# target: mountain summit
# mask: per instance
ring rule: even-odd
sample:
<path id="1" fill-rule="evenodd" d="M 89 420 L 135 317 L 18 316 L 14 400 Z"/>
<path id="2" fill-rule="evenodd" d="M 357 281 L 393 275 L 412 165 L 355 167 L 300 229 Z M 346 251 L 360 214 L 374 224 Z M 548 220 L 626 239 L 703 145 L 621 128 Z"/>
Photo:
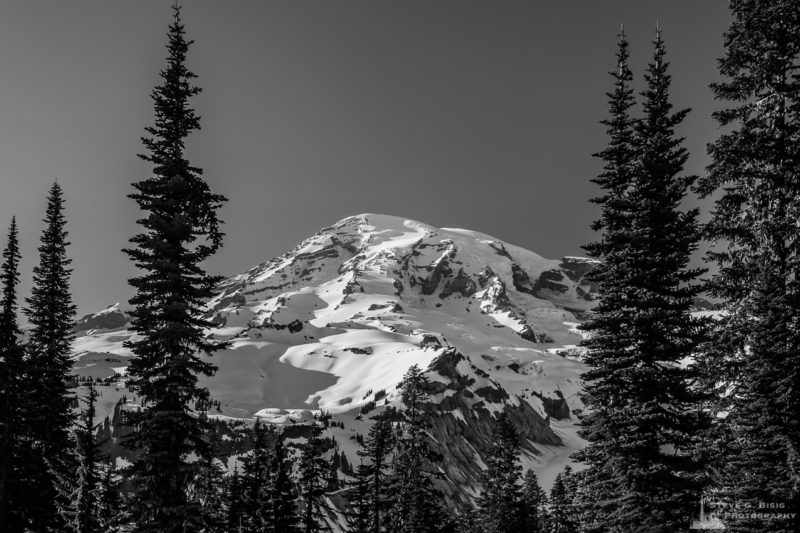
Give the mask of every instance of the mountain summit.
<path id="1" fill-rule="evenodd" d="M 575 410 L 581 407 L 577 394 L 582 365 L 576 356 L 580 335 L 576 328 L 581 314 L 594 306 L 595 288 L 585 278 L 594 260 L 573 257 L 551 260 L 484 234 L 467 230 L 435 227 L 399 217 L 367 214 L 349 217 L 323 229 L 283 255 L 223 281 L 206 309 L 215 326 L 207 335 L 232 341 L 230 347 L 212 357 L 219 372 L 205 381 L 224 416 L 243 418 L 257 417 L 275 424 L 298 423 L 318 410 L 330 413 L 341 423 L 329 429 L 352 465 L 356 460 L 354 434 L 366 434 L 372 412 L 399 401 L 395 386 L 414 363 L 426 370 L 434 386 L 433 397 L 438 412 L 430 432 L 444 458 L 441 467 L 448 480 L 448 496 L 458 500 L 476 493 L 495 414 L 506 411 L 522 434 L 523 464 L 536 468 L 546 486 L 581 443 L 575 434 Z M 75 355 L 77 373 L 98 377 L 122 375 L 130 355 L 121 344 L 131 337 L 117 307 L 82 319 Z"/>

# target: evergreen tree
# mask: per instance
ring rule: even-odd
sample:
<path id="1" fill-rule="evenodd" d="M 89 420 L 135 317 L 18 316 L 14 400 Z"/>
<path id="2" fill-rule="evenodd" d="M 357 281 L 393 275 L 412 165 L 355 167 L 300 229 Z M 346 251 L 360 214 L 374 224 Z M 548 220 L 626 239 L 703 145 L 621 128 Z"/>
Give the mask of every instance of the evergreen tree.
<path id="1" fill-rule="evenodd" d="M 330 446 L 330 442 L 322 438 L 322 427 L 314 422 L 311 426 L 311 433 L 303 449 L 299 464 L 299 482 L 301 493 L 301 499 L 303 503 L 302 518 L 302 531 L 306 533 L 313 533 L 328 530 L 323 518 L 320 499 L 325 492 L 328 463 L 323 456 Z"/>
<path id="2" fill-rule="evenodd" d="M 526 473 L 524 477 L 522 492 L 522 497 L 523 513 L 525 524 L 524 529 L 525 533 L 550 533 L 549 517 L 547 509 L 548 501 L 546 494 L 539 484 L 535 471 L 531 468 Z"/>
<path id="3" fill-rule="evenodd" d="M 236 464 L 227 484 L 226 508 L 227 526 L 227 531 L 232 533 L 235 532 L 243 531 L 244 521 L 244 512 L 243 505 L 244 499 L 242 481 L 239 472 L 238 464 Z"/>
<path id="4" fill-rule="evenodd" d="M 245 532 L 254 532 L 270 531 L 272 519 L 271 475 L 272 459 L 272 442 L 275 438 L 274 431 L 271 427 L 265 427 L 258 419 L 253 428 L 253 447 L 249 455 L 243 459 L 242 483 L 243 487 L 242 521 L 245 525 Z"/>
<path id="5" fill-rule="evenodd" d="M 597 521 L 613 533 L 675 531 L 687 527 L 700 493 L 699 479 L 701 468 L 692 454 L 700 434 L 708 422 L 701 409 L 704 398 L 697 390 L 698 366 L 682 364 L 702 341 L 703 323 L 691 315 L 693 300 L 700 290 L 694 281 L 703 272 L 688 266 L 699 239 L 698 210 L 681 211 L 680 206 L 695 178 L 680 176 L 688 155 L 674 131 L 688 111 L 672 112 L 664 44 L 659 30 L 656 35 L 654 58 L 647 68 L 642 119 L 633 121 L 628 113 L 633 101 L 629 86 L 628 47 L 624 34 L 620 38 L 614 92 L 610 94 L 611 118 L 605 121 L 611 144 L 597 156 L 605 162 L 604 172 L 594 181 L 604 189 L 604 195 L 594 201 L 601 205 L 602 215 L 592 228 L 602 232 L 601 240 L 585 247 L 592 256 L 601 260 L 590 276 L 598 283 L 601 300 L 582 329 L 588 332 L 584 400 L 588 413 L 582 420 L 582 435 L 590 444 L 576 456 L 590 467 L 585 479 L 598 499 L 586 509 L 588 521 Z"/>
<path id="6" fill-rule="evenodd" d="M 220 459 L 212 456 L 206 456 L 198 459 L 198 470 L 194 479 L 187 489 L 189 500 L 199 505 L 202 512 L 202 525 L 198 531 L 202 533 L 210 533 L 223 532 L 226 521 L 224 513 L 224 478 L 225 468 Z"/>
<path id="7" fill-rule="evenodd" d="M 100 484 L 98 500 L 100 529 L 103 533 L 116 533 L 120 531 L 119 526 L 126 521 L 126 516 L 121 495 L 121 491 L 122 479 L 118 474 L 112 459 L 108 458 L 107 462 L 103 470 L 102 477 Z"/>
<path id="8" fill-rule="evenodd" d="M 125 445 L 137 453 L 131 472 L 133 495 L 131 505 L 136 532 L 180 532 L 201 530 L 202 513 L 199 504 L 188 499 L 186 487 L 196 476 L 202 465 L 188 456 L 209 457 L 209 443 L 204 437 L 209 424 L 192 413 L 191 405 L 211 405 L 208 390 L 198 385 L 199 376 L 211 376 L 216 369 L 213 364 L 201 358 L 201 353 L 210 354 L 224 345 L 206 339 L 205 330 L 212 324 L 202 317 L 202 307 L 220 278 L 206 274 L 200 264 L 219 249 L 223 240 L 217 210 L 225 199 L 211 192 L 199 169 L 184 158 L 185 138 L 199 127 L 199 120 L 188 100 L 201 91 L 191 81 L 196 77 L 185 65 L 190 41 L 185 40 L 179 5 L 173 5 L 174 19 L 169 28 L 167 66 L 160 74 L 162 82 L 152 93 L 155 109 L 155 124 L 146 128 L 148 136 L 142 139 L 147 152 L 139 157 L 153 165 L 153 176 L 133 184 L 136 192 L 130 196 L 145 214 L 138 222 L 143 230 L 129 240 L 136 247 L 125 250 L 143 274 L 129 281 L 138 293 L 129 301 L 133 307 L 131 328 L 139 337 L 125 344 L 135 355 L 128 368 L 129 385 L 137 394 L 144 408 L 133 416 L 134 430 Z"/>
<path id="9" fill-rule="evenodd" d="M 70 354 L 76 308 L 72 301 L 69 284 L 71 260 L 67 256 L 67 236 L 63 192 L 57 181 L 50 189 L 39 251 L 39 263 L 33 268 L 33 286 L 24 311 L 31 325 L 27 348 L 23 397 L 19 399 L 25 404 L 31 454 L 26 466 L 31 469 L 33 493 L 23 496 L 32 499 L 30 513 L 31 529 L 41 531 L 50 529 L 63 530 L 66 523 L 61 515 L 69 506 L 69 495 L 65 493 L 64 483 L 74 469 L 72 428 L 75 418 L 72 409 L 73 397 L 70 377 L 72 366 Z"/>
<path id="10" fill-rule="evenodd" d="M 0 283 L 2 283 L 2 297 L 0 297 L 0 531 L 20 531 L 24 528 L 25 516 L 25 501 L 20 501 L 21 484 L 25 482 L 25 476 L 21 470 L 24 466 L 22 433 L 25 426 L 24 415 L 20 399 L 22 395 L 21 382 L 24 370 L 23 350 L 19 341 L 20 331 L 17 319 L 17 289 L 19 282 L 19 264 L 21 257 L 19 249 L 16 218 L 12 217 L 6 247 L 2 254 L 3 262 L 0 268 Z"/>
<path id="11" fill-rule="evenodd" d="M 397 441 L 395 457 L 392 466 L 393 479 L 391 488 L 395 501 L 389 512 L 389 531 L 396 533 L 426 533 L 438 531 L 448 519 L 440 505 L 444 498 L 433 482 L 434 474 L 426 469 L 433 456 L 426 434 L 427 427 L 426 416 L 429 405 L 430 382 L 418 365 L 413 365 L 405 374 L 399 386 L 404 409 L 400 412 L 402 419 L 402 433 Z"/>
<path id="12" fill-rule="evenodd" d="M 481 526 L 478 510 L 471 506 L 467 506 L 457 512 L 455 516 L 454 525 L 455 532 L 460 533 L 485 533 Z"/>
<path id="13" fill-rule="evenodd" d="M 292 465 L 288 458 L 283 436 L 279 435 L 276 440 L 273 449 L 271 465 L 271 483 L 270 487 L 271 495 L 272 523 L 275 532 L 291 533 L 300 531 L 299 517 L 297 511 L 295 487 L 291 477 Z"/>
<path id="14" fill-rule="evenodd" d="M 725 37 L 725 53 L 718 63 L 722 81 L 711 85 L 716 97 L 727 106 L 713 114 L 725 131 L 708 149 L 712 162 L 697 189 L 703 197 L 716 197 L 711 219 L 705 228 L 708 239 L 718 244 L 707 257 L 719 267 L 708 289 L 723 302 L 724 313 L 706 350 L 709 373 L 720 388 L 716 410 L 724 414 L 714 436 L 722 438 L 713 498 L 729 503 L 756 505 L 761 502 L 785 505 L 781 511 L 795 516 L 792 521 L 743 517 L 725 521 L 731 532 L 771 531 L 777 533 L 800 530 L 800 411 L 800 282 L 800 242 L 797 238 L 797 221 L 800 210 L 800 125 L 800 14 L 796 2 L 789 0 L 731 0 L 732 23 Z"/>
<path id="15" fill-rule="evenodd" d="M 106 531 L 101 527 L 100 516 L 99 490 L 102 477 L 102 454 L 101 449 L 102 443 L 97 441 L 95 435 L 101 424 L 95 424 L 94 420 L 96 413 L 95 405 L 98 394 L 91 380 L 88 386 L 88 394 L 84 399 L 86 407 L 82 414 L 79 426 L 76 430 L 76 435 L 79 463 L 76 479 L 76 488 L 72 500 L 72 513 L 71 528 L 76 533 L 100 533 Z"/>
<path id="16" fill-rule="evenodd" d="M 388 498 L 385 492 L 386 478 L 389 473 L 389 457 L 394 445 L 394 436 L 390 416 L 385 412 L 375 417 L 375 423 L 371 427 L 362 449 L 357 452 L 362 461 L 360 468 L 364 469 L 370 480 L 370 533 L 380 533 L 387 504 Z"/>
<path id="17" fill-rule="evenodd" d="M 550 500 L 550 533 L 577 533 L 579 521 L 574 505 L 575 495 L 575 486 L 572 479 L 572 474 L 571 467 L 567 466 L 563 471 L 558 474 L 551 489 Z"/>
<path id="18" fill-rule="evenodd" d="M 519 435 L 507 415 L 503 413 L 497 419 L 487 462 L 487 470 L 485 476 L 484 490 L 479 503 L 481 521 L 485 530 L 494 533 L 526 533 L 526 518 L 523 513 L 522 487 L 519 483 L 521 479 L 521 468 L 518 463 Z"/>
<path id="19" fill-rule="evenodd" d="M 372 485 L 372 469 L 362 461 L 355 472 L 355 479 L 350 484 L 351 492 L 348 498 L 347 525 L 347 533 L 372 533 L 374 529 Z"/>

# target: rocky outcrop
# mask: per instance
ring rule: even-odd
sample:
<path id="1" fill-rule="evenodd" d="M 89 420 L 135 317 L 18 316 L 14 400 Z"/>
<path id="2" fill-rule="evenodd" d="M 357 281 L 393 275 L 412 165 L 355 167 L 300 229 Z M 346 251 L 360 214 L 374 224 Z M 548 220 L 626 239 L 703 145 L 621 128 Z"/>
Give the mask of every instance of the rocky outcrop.
<path id="1" fill-rule="evenodd" d="M 114 305 L 99 313 L 86 315 L 77 321 L 74 331 L 78 333 L 90 330 L 103 329 L 109 330 L 112 329 L 118 329 L 128 324 L 130 320 L 130 316 L 120 310 Z"/>
<path id="2" fill-rule="evenodd" d="M 432 393 L 438 404 L 429 418 L 429 433 L 432 438 L 434 451 L 441 455 L 441 461 L 435 465 L 443 469 L 447 482 L 441 485 L 450 503 L 460 504 L 469 501 L 471 492 L 478 490 L 483 474 L 480 464 L 488 459 L 489 447 L 498 409 L 507 414 L 519 433 L 521 449 L 530 454 L 539 455 L 536 444 L 557 445 L 562 442 L 543 417 L 526 401 L 517 397 L 511 399 L 506 391 L 490 380 L 477 376 L 473 377 L 459 372 L 459 367 L 475 370 L 475 366 L 468 367 L 460 363 L 469 363 L 466 357 L 453 348 L 448 348 L 431 363 L 428 370 L 437 373 L 441 380 L 432 381 Z"/>
<path id="3" fill-rule="evenodd" d="M 451 295 L 458 294 L 464 297 L 471 297 L 477 290 L 477 286 L 470 276 L 465 273 L 463 269 L 460 268 L 456 276 L 446 281 L 442 291 L 439 295 L 442 298 L 446 298 Z"/>

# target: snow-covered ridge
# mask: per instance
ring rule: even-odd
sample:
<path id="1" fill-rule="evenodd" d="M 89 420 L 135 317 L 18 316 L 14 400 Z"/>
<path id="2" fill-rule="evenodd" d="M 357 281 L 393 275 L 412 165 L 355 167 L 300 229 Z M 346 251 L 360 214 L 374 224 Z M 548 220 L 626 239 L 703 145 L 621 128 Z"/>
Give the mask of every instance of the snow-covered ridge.
<path id="1" fill-rule="evenodd" d="M 481 454 L 485 453 L 494 414 L 506 410 L 524 431 L 527 464 L 536 466 L 546 485 L 580 443 L 574 432 L 574 410 L 581 407 L 578 396 L 581 360 L 562 356 L 560 350 L 580 343 L 580 334 L 574 327 L 581 314 L 595 305 L 595 288 L 585 278 L 594 261 L 581 258 L 549 259 L 496 238 L 470 230 L 441 228 L 395 216 L 365 214 L 349 217 L 323 229 L 287 253 L 223 281 L 216 296 L 208 302 L 207 315 L 216 326 L 207 334 L 232 341 L 230 348 L 213 356 L 219 372 L 205 381 L 226 417 L 260 417 L 273 423 L 290 424 L 304 419 L 303 411 L 325 410 L 346 424 L 332 429 L 343 450 L 354 458 L 353 432 L 366 433 L 372 411 L 397 401 L 396 386 L 410 366 L 417 364 L 428 370 L 439 411 L 431 435 L 436 439 L 448 435 L 443 468 L 452 483 L 452 498 L 468 494 L 480 475 Z M 77 372 L 84 375 L 123 373 L 129 355 L 121 344 L 132 336 L 123 325 L 104 329 L 102 316 L 125 316 L 118 308 L 82 319 L 84 327 L 75 344 Z"/>

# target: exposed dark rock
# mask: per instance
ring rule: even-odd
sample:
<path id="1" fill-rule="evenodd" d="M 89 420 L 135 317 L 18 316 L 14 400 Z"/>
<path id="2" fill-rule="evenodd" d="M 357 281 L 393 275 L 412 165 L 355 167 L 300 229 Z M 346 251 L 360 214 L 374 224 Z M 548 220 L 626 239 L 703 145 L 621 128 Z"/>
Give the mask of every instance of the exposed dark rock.
<path id="1" fill-rule="evenodd" d="M 533 288 L 536 295 L 541 294 L 541 291 L 550 291 L 562 293 L 567 293 L 568 287 L 562 283 L 558 283 L 564 280 L 564 276 L 562 272 L 558 270 L 550 270 L 542 273 L 539 277 Z"/>
<path id="2" fill-rule="evenodd" d="M 344 348 L 343 351 L 347 351 L 355 354 L 366 355 L 370 355 L 373 353 L 373 349 L 370 347 L 358 348 L 360 347 L 347 347 L 349 348 Z"/>
<path id="3" fill-rule="evenodd" d="M 430 295 L 435 293 L 443 279 L 452 276 L 452 271 L 446 258 L 441 258 L 431 270 L 430 274 L 426 277 L 419 280 L 421 284 L 421 291 L 423 295 Z"/>
<path id="4" fill-rule="evenodd" d="M 509 398 L 508 393 L 502 388 L 494 386 L 485 386 L 478 389 L 474 390 L 475 394 L 483 398 L 490 403 L 500 403 Z"/>
<path id="5" fill-rule="evenodd" d="M 441 349 L 442 347 L 441 341 L 435 335 L 429 334 L 424 334 L 419 346 L 424 349 L 431 348 L 435 350 Z"/>
<path id="6" fill-rule="evenodd" d="M 512 280 L 514 288 L 519 291 L 525 293 L 532 295 L 535 295 L 535 289 L 526 271 L 516 264 L 512 264 Z"/>
<path id="7" fill-rule="evenodd" d="M 447 280 L 439 296 L 445 298 L 456 293 L 466 297 L 473 295 L 477 290 L 476 285 L 472 278 L 465 273 L 463 269 L 459 269 L 458 274 L 453 278 Z"/>
<path id="8" fill-rule="evenodd" d="M 545 333 L 537 333 L 532 329 L 530 325 L 526 324 L 518 334 L 522 338 L 531 342 L 538 343 L 550 343 L 554 340 Z"/>
<path id="9" fill-rule="evenodd" d="M 302 331 L 304 325 L 301 321 L 296 319 L 291 322 L 287 324 L 282 324 L 274 323 L 271 318 L 266 320 L 265 320 L 261 327 L 267 329 L 282 330 L 287 329 L 291 333 L 296 333 Z"/>
<path id="10" fill-rule="evenodd" d="M 539 393 L 531 391 L 531 394 L 541 399 L 545 413 L 552 418 L 557 420 L 561 420 L 570 418 L 570 409 L 560 390 L 555 390 L 556 398 L 547 397 Z"/>
<path id="11" fill-rule="evenodd" d="M 497 241 L 493 241 L 489 243 L 489 247 L 493 248 L 498 255 L 505 257 L 509 259 L 513 259 L 512 258 L 506 249 L 502 242 Z"/>
<path id="12" fill-rule="evenodd" d="M 485 288 L 488 283 L 495 275 L 494 271 L 490 267 L 486 267 L 485 269 L 478 274 L 478 280 L 480 288 Z"/>
<path id="13" fill-rule="evenodd" d="M 402 294 L 404 290 L 404 286 L 400 280 L 395 278 L 393 281 L 393 286 L 395 289 L 395 296 L 396 294 L 398 296 Z"/>

